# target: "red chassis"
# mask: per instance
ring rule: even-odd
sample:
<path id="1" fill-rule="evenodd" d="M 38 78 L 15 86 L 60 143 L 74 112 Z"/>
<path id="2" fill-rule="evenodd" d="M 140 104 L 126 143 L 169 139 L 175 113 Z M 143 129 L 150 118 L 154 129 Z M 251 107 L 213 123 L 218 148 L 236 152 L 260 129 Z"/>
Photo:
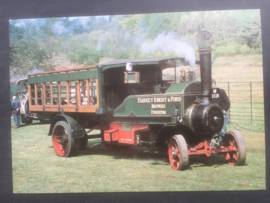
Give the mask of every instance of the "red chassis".
<path id="1" fill-rule="evenodd" d="M 225 156 L 225 160 L 231 165 L 235 165 L 238 160 L 238 147 L 235 139 L 228 139 L 224 146 L 219 146 L 215 143 L 212 147 L 210 146 L 211 142 L 210 140 L 206 140 L 200 143 L 195 146 L 189 147 L 185 144 L 185 141 L 181 141 L 183 144 L 182 148 L 186 149 L 186 156 L 199 155 L 203 155 L 209 157 L 213 153 L 223 153 Z M 127 124 L 111 123 L 109 130 L 104 131 L 104 139 L 105 143 L 116 143 L 130 145 L 136 145 L 140 144 L 140 140 L 138 134 L 138 133 L 143 131 L 148 130 L 148 125 L 133 125 Z M 179 166 L 182 154 L 180 149 L 180 145 L 176 139 L 172 138 L 168 145 L 168 149 L 169 159 L 173 169 L 179 170 Z M 185 138 L 180 138 L 183 139 Z"/>
<path id="2" fill-rule="evenodd" d="M 208 157 L 213 153 L 223 153 L 225 154 L 225 158 L 228 162 L 231 165 L 235 165 L 236 161 L 238 160 L 237 155 L 238 150 L 237 147 L 234 142 L 230 140 L 229 143 L 229 145 L 225 147 L 223 146 L 219 147 L 219 146 L 215 144 L 214 148 L 211 149 L 210 145 L 211 141 L 207 140 L 201 142 L 197 145 L 194 147 L 189 147 L 188 150 L 188 155 L 204 155 L 207 157 Z"/>
<path id="3" fill-rule="evenodd" d="M 142 130 L 146 130 L 148 129 L 148 125 L 127 125 L 115 123 L 111 123 L 110 125 L 110 129 L 105 131 L 104 132 L 104 141 L 107 142 L 116 142 L 124 144 L 138 145 L 138 140 L 136 136 L 136 133 Z"/>

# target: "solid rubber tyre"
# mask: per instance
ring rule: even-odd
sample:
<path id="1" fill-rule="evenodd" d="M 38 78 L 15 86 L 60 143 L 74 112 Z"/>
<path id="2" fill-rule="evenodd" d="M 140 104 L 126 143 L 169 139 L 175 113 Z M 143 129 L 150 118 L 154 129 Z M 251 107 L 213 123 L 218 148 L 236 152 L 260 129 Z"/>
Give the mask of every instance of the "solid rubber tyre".
<path id="1" fill-rule="evenodd" d="M 52 137 L 53 147 L 56 154 L 61 157 L 69 157 L 74 155 L 77 153 L 80 146 L 80 142 L 79 141 L 72 138 L 71 131 L 70 127 L 67 122 L 63 121 L 58 121 L 54 126 L 52 133 Z"/>
<path id="2" fill-rule="evenodd" d="M 171 137 L 168 144 L 168 155 L 171 166 L 174 170 L 183 170 L 188 168 L 189 164 L 189 158 L 187 145 L 185 140 L 183 136 L 181 135 L 176 135 L 172 137 Z"/>
<path id="3" fill-rule="evenodd" d="M 235 130 L 234 130 L 227 132 L 224 137 L 224 146 L 227 147 L 232 148 L 230 149 L 236 148 L 236 151 L 234 152 L 229 152 L 225 154 L 225 158 L 230 165 L 241 166 L 245 164 L 246 158 L 246 147 L 244 139 L 242 135 L 239 131 Z"/>

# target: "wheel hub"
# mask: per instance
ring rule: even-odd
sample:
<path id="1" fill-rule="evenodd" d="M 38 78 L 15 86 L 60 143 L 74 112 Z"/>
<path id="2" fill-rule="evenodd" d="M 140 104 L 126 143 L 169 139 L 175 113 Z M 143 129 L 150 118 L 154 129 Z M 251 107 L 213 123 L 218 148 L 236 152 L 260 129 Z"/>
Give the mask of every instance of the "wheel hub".
<path id="1" fill-rule="evenodd" d="M 60 144 L 63 145 L 67 143 L 67 135 L 65 134 L 61 137 L 60 142 Z"/>
<path id="2" fill-rule="evenodd" d="M 174 160 L 176 158 L 176 154 L 175 150 L 172 150 L 171 155 L 171 156 Z"/>
<path id="3" fill-rule="evenodd" d="M 214 116 L 214 121 L 217 126 L 219 122 L 219 117 L 218 116 Z"/>

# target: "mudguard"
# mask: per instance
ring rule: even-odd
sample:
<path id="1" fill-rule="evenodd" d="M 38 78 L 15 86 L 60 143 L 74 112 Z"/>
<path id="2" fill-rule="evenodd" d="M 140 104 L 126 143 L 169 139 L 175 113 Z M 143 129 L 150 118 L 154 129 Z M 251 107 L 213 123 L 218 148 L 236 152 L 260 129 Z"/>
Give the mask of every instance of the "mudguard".
<path id="1" fill-rule="evenodd" d="M 74 138 L 80 138 L 84 137 L 84 130 L 76 120 L 69 116 L 64 114 L 59 114 L 55 116 L 52 121 L 51 124 L 50 128 L 49 133 L 48 135 L 52 135 L 52 131 L 55 124 L 59 121 L 66 121 L 70 127 L 73 139 Z"/>

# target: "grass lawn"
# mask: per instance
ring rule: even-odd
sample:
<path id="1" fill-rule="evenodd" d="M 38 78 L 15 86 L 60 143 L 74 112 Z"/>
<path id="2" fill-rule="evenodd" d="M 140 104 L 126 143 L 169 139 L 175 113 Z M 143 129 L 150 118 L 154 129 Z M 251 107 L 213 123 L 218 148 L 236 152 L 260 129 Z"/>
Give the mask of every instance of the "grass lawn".
<path id="1" fill-rule="evenodd" d="M 87 149 L 79 153 L 77 157 L 65 158 L 57 157 L 52 147 L 51 137 L 47 135 L 49 128 L 49 124 L 42 124 L 35 122 L 31 125 L 14 129 L 14 123 L 12 118 L 12 155 L 13 189 L 14 193 L 67 193 L 116 192 L 157 191 L 197 191 L 242 190 L 265 190 L 265 138 L 264 133 L 255 133 L 244 131 L 242 133 L 245 139 L 247 147 L 247 158 L 246 165 L 238 167 L 228 165 L 225 161 L 223 155 L 213 155 L 209 158 L 195 157 L 190 157 L 190 169 L 183 171 L 174 171 L 169 164 L 167 159 L 167 155 L 143 152 L 147 148 L 133 147 L 129 150 L 121 151 L 104 147 L 99 139 L 89 140 Z"/>

